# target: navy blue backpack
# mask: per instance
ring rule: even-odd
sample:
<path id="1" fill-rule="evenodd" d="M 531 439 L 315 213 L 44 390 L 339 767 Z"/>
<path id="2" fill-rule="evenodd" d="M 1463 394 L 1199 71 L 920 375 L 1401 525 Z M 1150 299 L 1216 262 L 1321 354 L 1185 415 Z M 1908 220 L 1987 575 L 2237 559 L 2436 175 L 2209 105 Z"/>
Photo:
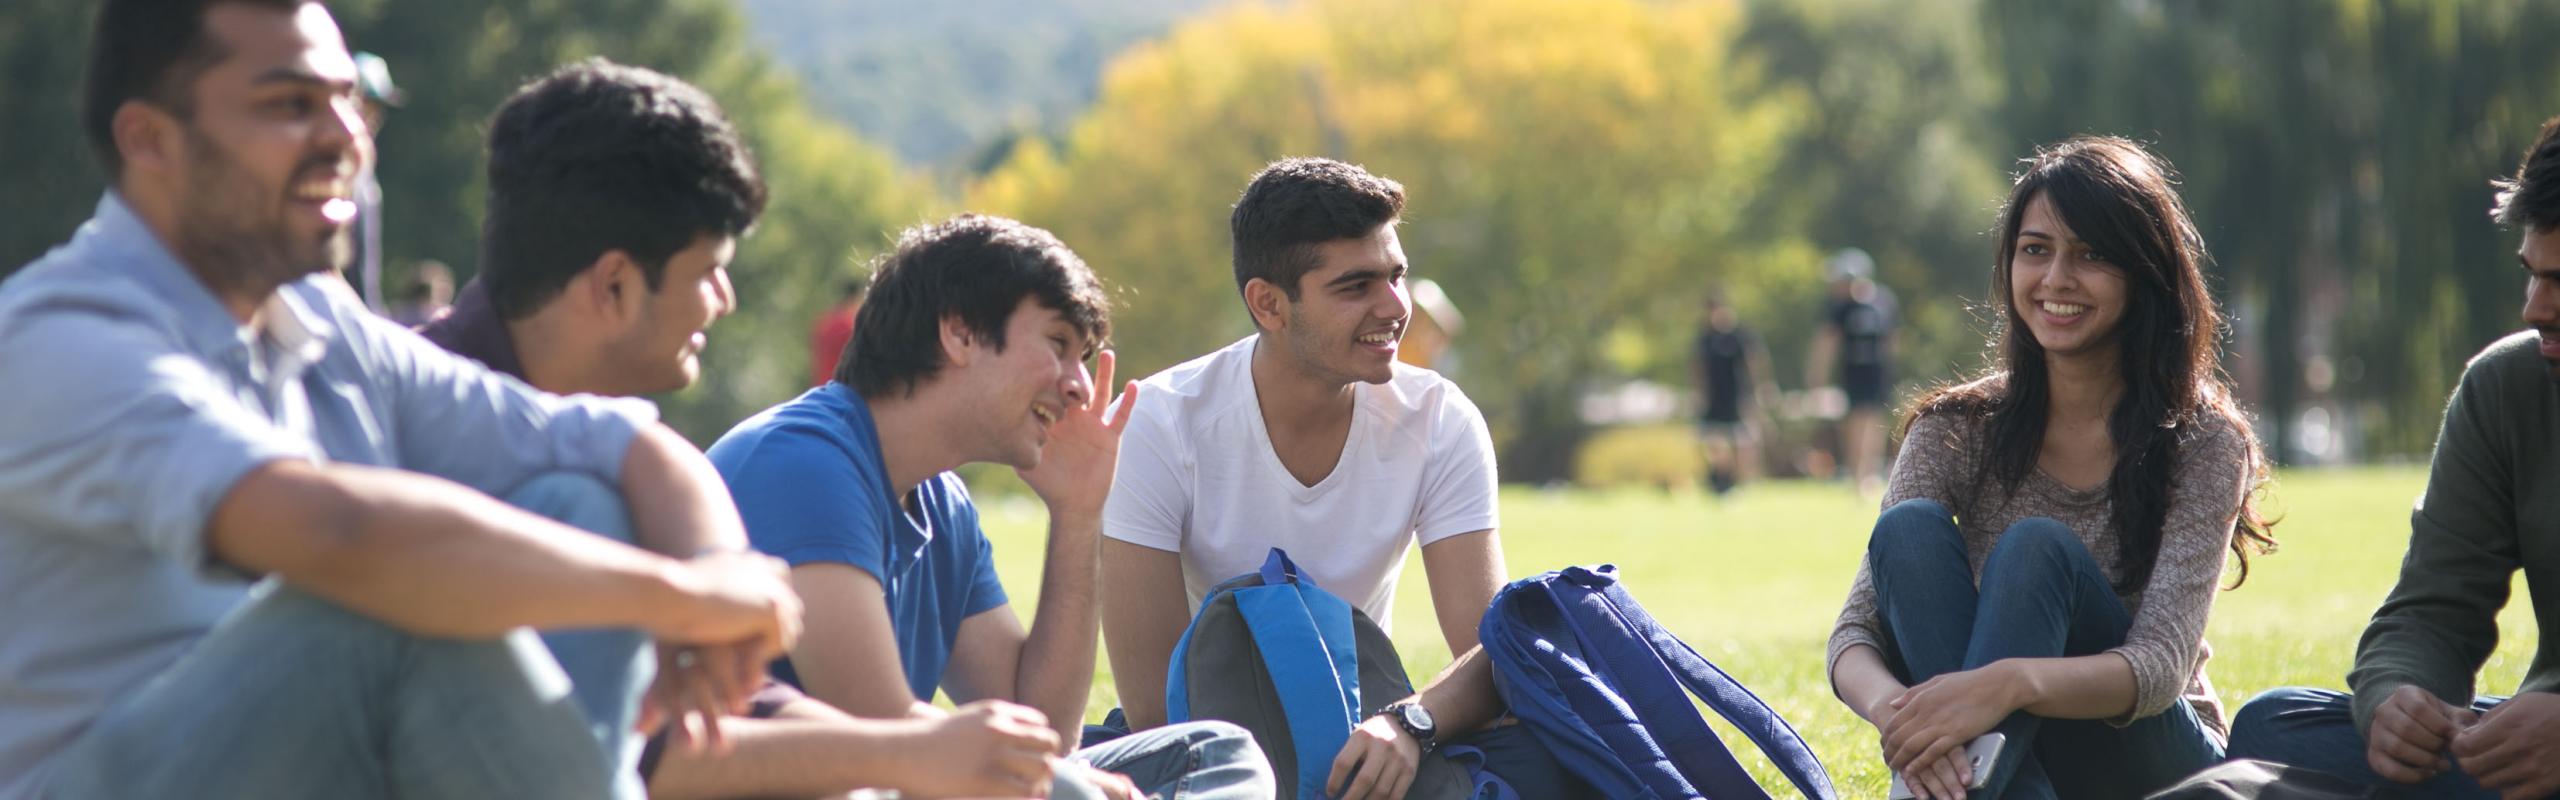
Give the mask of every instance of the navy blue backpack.
<path id="1" fill-rule="evenodd" d="M 1753 741 L 1806 797 L 1827 800 L 1835 796 L 1826 771 L 1800 736 L 1760 699 L 1663 628 L 1619 585 L 1613 565 L 1548 572 L 1510 584 L 1497 594 L 1479 629 L 1482 645 L 1493 666 L 1498 690 L 1511 711 L 1573 773 L 1608 798 L 1711 798 L 1715 800 L 1768 800 L 1771 796 L 1748 773 L 1710 729 L 1689 698 L 1692 691 Z"/>

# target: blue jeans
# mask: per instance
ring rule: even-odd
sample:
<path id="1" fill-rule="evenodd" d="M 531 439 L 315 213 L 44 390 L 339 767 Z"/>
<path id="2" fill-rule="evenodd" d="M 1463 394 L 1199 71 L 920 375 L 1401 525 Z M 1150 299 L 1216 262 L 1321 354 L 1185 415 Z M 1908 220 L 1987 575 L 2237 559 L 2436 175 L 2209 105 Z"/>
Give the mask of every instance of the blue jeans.
<path id="1" fill-rule="evenodd" d="M 2288 687 L 2266 691 L 2244 704 L 2234 716 L 2229 752 L 2231 757 L 2265 760 L 2329 773 L 2369 787 L 2399 786 L 2377 775 L 2368 765 L 2366 743 L 2354 724 L 2351 694 L 2329 690 Z M 2495 798 L 2499 795 L 2483 788 L 2460 768 L 2458 760 L 2452 770 L 2405 789 L 2414 795 L 2432 798 Z M 2476 713 L 2485 714 L 2508 698 L 2481 695 L 2471 704 Z"/>
<path id="2" fill-rule="evenodd" d="M 1123 774 L 1150 798 L 1168 800 L 1268 800 L 1277 788 L 1269 763 L 1249 732 L 1228 722 L 1205 721 L 1169 725 L 1134 733 L 1077 750 L 1070 759 L 1096 769 Z M 1051 798 L 1077 800 L 1102 797 L 1087 780 L 1071 772 L 1062 772 L 1053 784 Z"/>
<path id="3" fill-rule="evenodd" d="M 49 762 L 46 797 L 336 798 L 641 797 L 624 752 L 637 753 L 629 719 L 648 679 L 646 638 L 601 636 L 570 642 L 560 656 L 527 628 L 496 639 L 462 640 L 412 635 L 270 579 L 254 588 L 245 602 L 207 633 L 175 664 L 106 712 L 76 741 Z M 528 510 L 574 523 L 623 518 L 622 497 L 602 482 L 581 476 L 544 476 L 507 498 Z M 591 704 L 620 724 L 596 723 Z M 627 521 L 611 533 L 629 539 Z"/>
<path id="4" fill-rule="evenodd" d="M 1901 680 L 1912 685 L 1940 675 L 1979 668 L 2006 658 L 2048 658 L 2092 655 L 2123 644 L 2131 619 L 2083 544 L 2066 525 L 2047 518 L 2023 519 L 2006 530 L 1987 558 L 1977 590 L 1962 534 L 1946 507 L 1921 499 L 1892 506 L 1880 518 L 1870 542 L 1869 564 L 1885 638 L 1887 663 Z M 2016 711 L 1993 729 L 2006 735 L 2006 746 L 1979 798 L 2137 798 L 2221 760 L 2221 751 L 2193 709 L 2183 702 L 2121 728 L 2096 720 L 2048 719 Z"/>

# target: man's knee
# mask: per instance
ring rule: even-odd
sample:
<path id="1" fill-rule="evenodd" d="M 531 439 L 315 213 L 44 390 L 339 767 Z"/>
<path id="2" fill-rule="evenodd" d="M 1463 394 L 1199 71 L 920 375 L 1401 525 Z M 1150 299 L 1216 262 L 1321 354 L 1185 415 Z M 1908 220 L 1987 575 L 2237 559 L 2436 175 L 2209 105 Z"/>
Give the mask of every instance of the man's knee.
<path id="1" fill-rule="evenodd" d="M 630 542 L 634 540 L 633 528 L 626 501 L 618 488 L 593 475 L 574 472 L 551 472 L 535 476 L 517 487 L 504 498 L 507 503 L 536 514 L 619 541 Z"/>
<path id="2" fill-rule="evenodd" d="M 2288 746 L 2300 745 L 2303 728 L 2326 725 L 2353 725 L 2347 695 L 2334 691 L 2301 687 L 2282 687 L 2262 692 L 2245 703 L 2232 715 L 2228 751 L 2233 758 L 2252 758 L 2293 763 L 2287 756 Z"/>
<path id="3" fill-rule="evenodd" d="M 1233 723 L 1215 720 L 1204 720 L 1168 725 L 1166 731 L 1178 731 L 1185 744 L 1195 750 L 1214 747 L 1221 748 L 1251 748 L 1255 746 L 1254 738 L 1250 731 Z"/>

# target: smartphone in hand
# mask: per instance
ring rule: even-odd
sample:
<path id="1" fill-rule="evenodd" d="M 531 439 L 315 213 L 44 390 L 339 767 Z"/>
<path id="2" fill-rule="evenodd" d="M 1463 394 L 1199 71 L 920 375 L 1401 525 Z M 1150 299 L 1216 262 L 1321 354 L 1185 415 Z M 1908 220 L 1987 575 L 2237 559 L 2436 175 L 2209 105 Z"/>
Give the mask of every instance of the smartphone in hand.
<path id="1" fill-rule="evenodd" d="M 1971 781 L 1966 789 L 1977 790 L 1986 787 L 1992 770 L 2005 744 L 2005 733 L 1991 732 L 1975 739 L 1966 746 L 1964 753 L 1969 766 Z M 1893 776 L 1889 790 L 1889 800 L 1913 800 L 1916 796 L 1905 784 L 1899 773 Z"/>

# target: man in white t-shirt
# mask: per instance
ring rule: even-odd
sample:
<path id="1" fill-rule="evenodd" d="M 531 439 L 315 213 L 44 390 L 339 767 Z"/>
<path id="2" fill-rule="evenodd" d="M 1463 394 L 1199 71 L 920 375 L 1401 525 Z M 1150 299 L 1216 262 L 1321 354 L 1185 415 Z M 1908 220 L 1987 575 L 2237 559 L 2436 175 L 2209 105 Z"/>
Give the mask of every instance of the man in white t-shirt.
<path id="1" fill-rule="evenodd" d="M 1420 715 L 1397 706 L 1361 723 L 1334 762 L 1326 793 L 1343 798 L 1401 798 L 1426 748 L 1490 725 L 1503 711 L 1477 640 L 1478 623 L 1506 575 L 1496 533 L 1496 464 L 1483 418 L 1456 385 L 1433 372 L 1396 361 L 1397 345 L 1410 318 L 1406 260 L 1395 231 L 1404 200 L 1402 186 L 1350 164 L 1299 157 L 1271 164 L 1248 185 L 1231 216 L 1235 276 L 1258 333 L 1149 378 L 1123 438 L 1122 456 L 1105 510 L 1102 560 L 1104 632 L 1117 688 L 1133 730 L 1163 725 L 1168 660 L 1184 628 L 1211 585 L 1259 568 L 1271 547 L 1284 548 L 1306 574 L 1386 627 L 1407 547 L 1419 542 L 1442 633 L 1457 660 L 1416 695 Z"/>

